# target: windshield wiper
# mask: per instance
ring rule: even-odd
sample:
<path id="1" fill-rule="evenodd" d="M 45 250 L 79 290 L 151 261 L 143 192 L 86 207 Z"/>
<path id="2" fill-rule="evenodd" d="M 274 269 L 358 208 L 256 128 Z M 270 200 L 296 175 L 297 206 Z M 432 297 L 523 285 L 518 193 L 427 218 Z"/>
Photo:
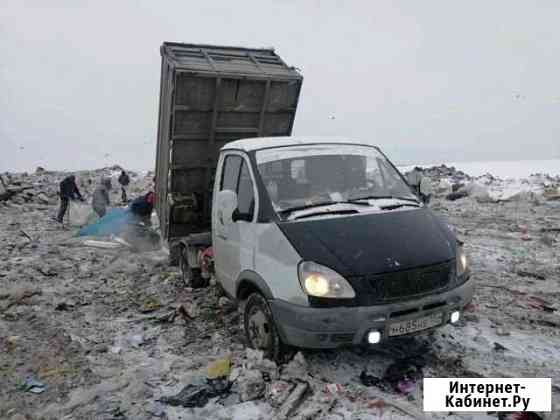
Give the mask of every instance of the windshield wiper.
<path id="1" fill-rule="evenodd" d="M 303 210 L 311 208 L 337 204 L 350 204 L 355 205 L 370 206 L 370 204 L 366 202 L 355 202 L 352 200 L 343 200 L 339 201 L 331 201 L 311 204 L 287 208 L 277 211 L 281 214 L 290 213 L 296 211 Z"/>
<path id="2" fill-rule="evenodd" d="M 419 207 L 419 205 L 414 203 L 398 203 L 400 204 L 389 205 L 380 207 L 381 209 L 386 210 L 392 210 L 403 207 Z"/>
<path id="3" fill-rule="evenodd" d="M 317 216 L 320 215 L 342 214 L 354 214 L 359 213 L 357 210 L 353 209 L 341 209 L 339 210 L 321 211 L 313 212 L 308 214 L 304 214 L 296 217 L 293 219 L 299 219 Z"/>
<path id="4" fill-rule="evenodd" d="M 418 200 L 414 198 L 398 196 L 384 195 L 385 196 L 377 195 L 373 195 L 369 196 L 366 196 L 354 198 L 347 200 L 351 203 L 353 203 L 357 201 L 361 201 L 373 199 L 391 199 L 407 201 L 413 202 L 417 204 L 419 204 Z"/>

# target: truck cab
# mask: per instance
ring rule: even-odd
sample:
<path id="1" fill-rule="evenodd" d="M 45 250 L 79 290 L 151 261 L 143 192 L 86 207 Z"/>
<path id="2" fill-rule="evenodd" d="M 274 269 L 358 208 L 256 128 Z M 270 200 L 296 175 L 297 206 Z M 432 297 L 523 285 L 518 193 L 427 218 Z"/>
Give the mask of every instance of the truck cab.
<path id="1" fill-rule="evenodd" d="M 332 348 L 350 345 L 371 345 L 399 336 L 423 333 L 459 319 L 461 311 L 472 300 L 473 286 L 465 252 L 450 228 L 415 195 L 401 174 L 380 150 L 369 143 L 346 139 L 327 139 L 303 137 L 248 138 L 231 142 L 220 149 L 212 197 L 211 232 L 216 280 L 230 297 L 244 304 L 244 325 L 247 341 L 253 347 L 263 350 L 268 357 L 278 358 L 286 345 L 308 348 Z"/>

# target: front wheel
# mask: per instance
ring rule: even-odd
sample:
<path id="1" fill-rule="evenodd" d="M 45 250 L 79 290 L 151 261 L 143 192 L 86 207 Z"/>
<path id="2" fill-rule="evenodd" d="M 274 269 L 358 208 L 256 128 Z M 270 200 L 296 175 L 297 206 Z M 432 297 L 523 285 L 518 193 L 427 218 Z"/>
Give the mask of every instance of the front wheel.
<path id="1" fill-rule="evenodd" d="M 250 295 L 246 302 L 244 312 L 244 325 L 245 333 L 248 344 L 251 348 L 263 351 L 265 357 L 273 360 L 280 361 L 285 352 L 285 348 L 281 340 L 274 322 L 270 308 L 265 298 L 259 293 L 254 292 Z"/>

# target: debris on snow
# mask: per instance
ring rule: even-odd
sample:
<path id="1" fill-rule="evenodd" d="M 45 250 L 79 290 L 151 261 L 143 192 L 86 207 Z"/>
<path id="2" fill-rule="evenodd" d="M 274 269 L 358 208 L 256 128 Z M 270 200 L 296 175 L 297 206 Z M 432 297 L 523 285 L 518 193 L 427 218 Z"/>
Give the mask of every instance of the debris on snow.
<path id="1" fill-rule="evenodd" d="M 244 370 L 241 374 L 236 380 L 238 387 L 240 395 L 240 401 L 244 402 L 254 400 L 259 398 L 263 396 L 265 391 L 265 382 L 263 376 L 261 372 L 257 370 Z"/>

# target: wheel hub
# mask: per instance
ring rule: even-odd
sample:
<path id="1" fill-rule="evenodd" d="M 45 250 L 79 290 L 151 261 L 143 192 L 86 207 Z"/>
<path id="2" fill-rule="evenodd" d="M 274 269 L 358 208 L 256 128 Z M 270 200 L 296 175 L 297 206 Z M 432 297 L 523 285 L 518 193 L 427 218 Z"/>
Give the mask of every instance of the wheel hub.
<path id="1" fill-rule="evenodd" d="M 252 346 L 258 349 L 265 349 L 269 347 L 271 340 L 271 330 L 269 322 L 267 317 L 261 309 L 255 309 L 250 315 L 248 321 L 248 331 Z"/>

